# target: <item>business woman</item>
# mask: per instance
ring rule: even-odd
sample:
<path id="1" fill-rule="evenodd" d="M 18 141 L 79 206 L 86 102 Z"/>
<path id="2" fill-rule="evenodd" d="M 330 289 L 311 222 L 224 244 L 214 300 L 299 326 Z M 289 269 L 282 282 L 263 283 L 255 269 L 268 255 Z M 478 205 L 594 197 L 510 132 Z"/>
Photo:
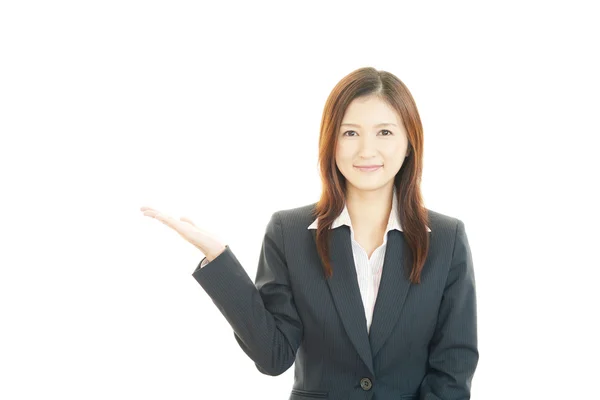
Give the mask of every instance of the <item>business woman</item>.
<path id="1" fill-rule="evenodd" d="M 319 161 L 323 189 L 319 202 L 273 213 L 267 225 L 254 282 L 250 278 L 230 247 L 222 244 L 187 218 L 176 220 L 148 207 L 142 207 L 143 214 L 157 219 L 174 229 L 206 256 L 192 274 L 233 328 L 235 340 L 262 373 L 276 376 L 295 364 L 295 377 L 289 400 L 325 399 L 338 400 L 359 399 L 394 400 L 400 399 L 449 400 L 470 399 L 471 381 L 478 362 L 475 283 L 472 259 L 464 224 L 461 220 L 424 208 L 420 188 L 423 154 L 423 131 L 417 107 L 407 87 L 393 74 L 371 68 L 361 68 L 344 77 L 335 87 L 326 102 L 322 118 L 319 143 Z"/>

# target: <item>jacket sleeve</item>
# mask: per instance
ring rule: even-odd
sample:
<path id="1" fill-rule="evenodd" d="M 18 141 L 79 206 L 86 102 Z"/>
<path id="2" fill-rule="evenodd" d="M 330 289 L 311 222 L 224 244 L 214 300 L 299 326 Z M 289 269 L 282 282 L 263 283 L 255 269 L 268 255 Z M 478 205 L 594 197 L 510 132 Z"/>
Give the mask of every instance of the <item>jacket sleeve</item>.
<path id="1" fill-rule="evenodd" d="M 470 400 L 471 382 L 478 362 L 476 289 L 472 257 L 463 221 L 458 219 L 451 263 L 439 311 L 437 324 L 429 348 L 429 356 L 428 371 L 421 385 L 420 400 Z"/>
<path id="2" fill-rule="evenodd" d="M 254 362 L 257 368 L 261 373 L 274 376 L 282 374 L 294 363 L 296 352 L 302 340 L 303 326 L 295 306 L 290 285 L 284 250 L 282 228 L 277 212 L 272 215 L 266 229 L 259 258 L 255 284 L 250 278 L 229 247 L 210 262 L 201 268 L 203 259 L 192 275 L 203 288 L 232 327 L 235 339 L 243 350 Z"/>

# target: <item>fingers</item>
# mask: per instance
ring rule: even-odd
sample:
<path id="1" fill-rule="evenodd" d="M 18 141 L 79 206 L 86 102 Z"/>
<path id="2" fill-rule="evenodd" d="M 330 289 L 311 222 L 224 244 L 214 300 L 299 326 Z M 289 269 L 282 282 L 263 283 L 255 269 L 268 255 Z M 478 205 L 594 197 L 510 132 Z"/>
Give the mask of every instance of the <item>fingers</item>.
<path id="1" fill-rule="evenodd" d="M 178 230 L 178 228 L 180 221 L 177 220 L 165 214 L 163 214 L 156 210 L 149 207 L 141 207 L 141 209 L 144 213 L 145 216 L 148 216 L 153 218 L 174 229 Z M 181 217 L 180 220 L 188 223 L 195 227 L 195 224 L 188 218 L 186 217 Z"/>
<path id="2" fill-rule="evenodd" d="M 143 215 L 151 217 L 155 218 L 160 219 L 159 217 L 165 217 L 159 211 L 150 207 L 144 206 L 139 209 L 145 214 Z"/>
<path id="3" fill-rule="evenodd" d="M 188 223 L 192 225 L 192 226 L 196 226 L 195 225 L 193 222 L 193 221 L 186 217 L 181 217 L 180 220 Z"/>
<path id="4" fill-rule="evenodd" d="M 149 207 L 141 207 L 141 211 L 145 212 L 144 213 L 144 216 L 148 216 L 158 220 L 168 225 L 169 225 L 169 222 L 173 219 L 166 215 L 162 214 L 158 211 Z"/>
<path id="5" fill-rule="evenodd" d="M 176 222 L 173 218 L 163 214 L 157 212 L 155 216 L 156 219 L 162 222 L 167 225 L 174 227 L 174 222 Z"/>

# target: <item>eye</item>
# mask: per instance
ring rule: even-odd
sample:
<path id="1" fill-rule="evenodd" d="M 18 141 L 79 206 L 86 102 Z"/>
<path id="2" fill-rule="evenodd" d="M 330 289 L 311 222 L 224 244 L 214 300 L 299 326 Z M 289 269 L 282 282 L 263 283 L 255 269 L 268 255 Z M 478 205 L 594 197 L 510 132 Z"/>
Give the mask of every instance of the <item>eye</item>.
<path id="1" fill-rule="evenodd" d="M 394 134 L 390 131 L 385 129 L 379 132 L 385 132 L 389 133 L 381 136 L 390 136 Z M 348 133 L 357 133 L 354 131 L 347 131 L 343 133 L 343 136 L 349 136 L 351 137 L 355 135 L 345 135 Z"/>

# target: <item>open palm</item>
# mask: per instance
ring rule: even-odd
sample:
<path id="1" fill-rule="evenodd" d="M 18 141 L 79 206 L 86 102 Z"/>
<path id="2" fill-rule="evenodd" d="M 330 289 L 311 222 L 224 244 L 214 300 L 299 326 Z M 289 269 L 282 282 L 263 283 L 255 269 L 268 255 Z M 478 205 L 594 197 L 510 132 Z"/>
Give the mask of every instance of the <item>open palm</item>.
<path id="1" fill-rule="evenodd" d="M 145 206 L 140 209 L 144 215 L 156 219 L 176 231 L 179 235 L 199 249 L 206 257 L 210 262 L 225 250 L 225 246 L 212 235 L 206 231 L 199 228 L 188 218 L 182 217 L 178 220 L 150 207 Z"/>

